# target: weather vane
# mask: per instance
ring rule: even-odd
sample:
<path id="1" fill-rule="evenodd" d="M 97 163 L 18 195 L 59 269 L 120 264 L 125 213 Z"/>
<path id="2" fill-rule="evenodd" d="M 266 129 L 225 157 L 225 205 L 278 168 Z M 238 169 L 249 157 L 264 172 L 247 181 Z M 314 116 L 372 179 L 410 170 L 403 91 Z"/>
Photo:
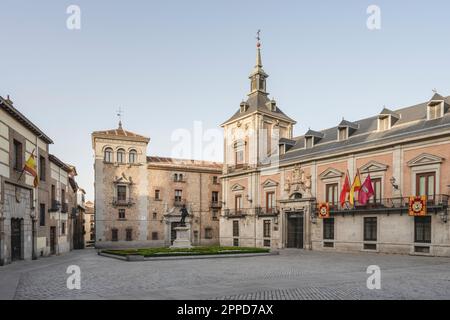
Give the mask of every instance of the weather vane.
<path id="1" fill-rule="evenodd" d="M 123 111 L 120 106 L 118 111 L 117 109 L 117 115 L 119 119 L 119 127 L 122 127 L 122 121 Z"/>
<path id="2" fill-rule="evenodd" d="M 256 38 L 257 40 L 257 47 L 260 47 L 260 34 L 261 30 L 259 29 L 258 29 Z"/>
<path id="3" fill-rule="evenodd" d="M 433 93 L 437 93 L 437 89 L 435 88 L 431 91 L 433 91 Z"/>

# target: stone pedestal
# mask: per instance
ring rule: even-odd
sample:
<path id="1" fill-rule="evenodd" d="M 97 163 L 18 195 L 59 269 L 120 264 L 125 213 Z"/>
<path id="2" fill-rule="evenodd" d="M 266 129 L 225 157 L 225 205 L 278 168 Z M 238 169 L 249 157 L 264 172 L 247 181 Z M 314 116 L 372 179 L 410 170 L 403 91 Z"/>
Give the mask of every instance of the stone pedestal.
<path id="1" fill-rule="evenodd" d="M 176 232 L 176 238 L 170 248 L 192 248 L 191 242 L 190 239 L 190 228 L 186 226 L 182 226 L 174 228 Z"/>

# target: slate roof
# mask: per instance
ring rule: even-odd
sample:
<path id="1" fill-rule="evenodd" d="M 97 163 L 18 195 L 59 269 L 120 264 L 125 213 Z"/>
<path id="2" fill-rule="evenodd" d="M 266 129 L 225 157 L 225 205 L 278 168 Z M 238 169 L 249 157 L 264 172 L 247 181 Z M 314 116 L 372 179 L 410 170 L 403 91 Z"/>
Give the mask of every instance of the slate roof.
<path id="1" fill-rule="evenodd" d="M 353 122 L 348 121 L 343 119 L 338 126 L 338 128 L 342 128 L 347 127 L 357 130 L 355 129 L 358 129 L 358 124 Z"/>
<path id="2" fill-rule="evenodd" d="M 338 126 L 322 130 L 323 138 L 319 141 L 311 148 L 305 149 L 304 146 L 305 135 L 292 138 L 297 142 L 290 150 L 280 157 L 281 162 L 302 161 L 307 161 L 319 157 L 328 157 L 351 152 L 357 148 L 370 147 L 381 147 L 405 138 L 418 138 L 423 135 L 438 134 L 445 130 L 450 130 L 450 111 L 448 106 L 450 103 L 450 96 L 443 98 L 446 106 L 444 117 L 432 120 L 427 120 L 427 106 L 430 101 L 392 111 L 400 117 L 395 123 L 390 130 L 378 132 L 377 127 L 378 115 L 353 122 L 359 127 L 350 137 L 343 141 L 337 141 Z"/>
<path id="3" fill-rule="evenodd" d="M 100 137 L 102 136 L 110 138 L 116 138 L 124 140 L 136 140 L 146 142 L 148 143 L 150 140 L 150 138 L 141 135 L 128 131 L 124 130 L 121 125 L 116 129 L 107 130 L 101 131 L 95 131 L 91 134 L 96 137 Z"/>
<path id="4" fill-rule="evenodd" d="M 397 118 L 400 118 L 400 115 L 397 113 L 391 110 L 384 107 L 382 111 L 381 110 L 380 115 L 391 115 Z"/>
<path id="5" fill-rule="evenodd" d="M 181 159 L 168 157 L 152 156 L 147 156 L 147 164 L 155 165 L 168 166 L 176 166 L 188 168 L 204 168 L 222 170 L 223 164 L 218 162 L 206 161 L 201 160 Z"/>
<path id="6" fill-rule="evenodd" d="M 224 124 L 229 122 L 243 117 L 253 113 L 253 112 L 257 111 L 283 119 L 289 122 L 295 123 L 297 122 L 289 117 L 277 106 L 275 111 L 271 111 L 266 105 L 271 101 L 265 93 L 259 92 L 254 93 L 250 94 L 247 100 L 248 108 L 246 111 L 241 113 L 239 109 L 233 116 L 223 123 Z"/>

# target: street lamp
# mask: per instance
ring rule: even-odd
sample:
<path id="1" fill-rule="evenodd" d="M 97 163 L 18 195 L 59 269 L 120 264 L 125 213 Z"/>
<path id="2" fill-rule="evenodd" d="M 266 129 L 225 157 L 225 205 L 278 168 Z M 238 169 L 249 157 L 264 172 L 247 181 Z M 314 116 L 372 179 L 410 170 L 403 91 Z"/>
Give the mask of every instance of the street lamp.
<path id="1" fill-rule="evenodd" d="M 390 180 L 390 182 L 392 186 L 395 190 L 398 190 L 399 188 L 399 186 L 396 182 L 396 181 L 395 177 L 391 177 Z"/>

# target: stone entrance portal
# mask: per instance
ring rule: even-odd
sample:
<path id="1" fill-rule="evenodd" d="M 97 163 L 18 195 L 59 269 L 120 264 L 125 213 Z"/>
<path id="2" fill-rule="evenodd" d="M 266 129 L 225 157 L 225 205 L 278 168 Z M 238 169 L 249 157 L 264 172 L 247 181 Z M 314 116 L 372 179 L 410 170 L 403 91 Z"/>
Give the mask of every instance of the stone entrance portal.
<path id="1" fill-rule="evenodd" d="M 287 239 L 286 248 L 298 248 L 303 249 L 304 245 L 303 243 L 304 233 L 304 213 L 302 212 L 287 213 Z"/>

